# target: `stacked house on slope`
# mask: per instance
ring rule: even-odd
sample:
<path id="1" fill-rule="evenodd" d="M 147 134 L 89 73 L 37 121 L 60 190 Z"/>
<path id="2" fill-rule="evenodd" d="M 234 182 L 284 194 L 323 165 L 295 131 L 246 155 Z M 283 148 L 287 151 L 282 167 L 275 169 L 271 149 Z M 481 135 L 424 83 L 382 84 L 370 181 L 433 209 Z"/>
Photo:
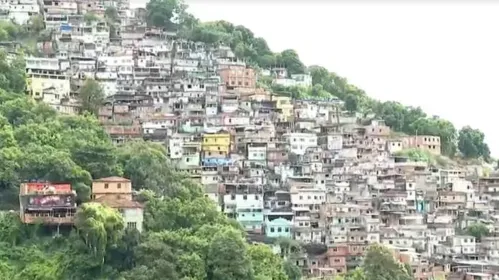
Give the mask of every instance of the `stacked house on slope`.
<path id="1" fill-rule="evenodd" d="M 343 103 L 336 98 L 303 100 L 274 94 L 256 86 L 260 75 L 272 76 L 276 85 L 311 86 L 311 77 L 305 73 L 289 76 L 284 68 L 267 69 L 259 72 L 235 57 L 229 47 L 179 40 L 174 32 L 149 28 L 142 24 L 137 12 L 127 10 L 125 1 L 117 5 L 122 25 L 110 27 L 105 21 L 84 22 L 83 15 L 88 8 L 97 13 L 110 4 L 106 1 L 84 5 L 68 0 L 59 6 L 46 3 L 43 9 L 48 28 L 53 30 L 50 43 L 55 42 L 57 53 L 48 57 L 27 57 L 28 92 L 34 98 L 49 104 L 62 113 L 73 114 L 78 111 L 78 94 L 86 79 L 93 78 L 103 87 L 106 97 L 99 112 L 99 119 L 115 143 L 143 139 L 163 144 L 173 165 L 203 186 L 205 193 L 227 216 L 235 219 L 256 239 L 272 240 L 280 238 L 294 239 L 306 249 L 295 260 L 307 273 L 319 277 L 343 273 L 360 265 L 370 243 L 381 243 L 395 250 L 397 258 L 411 266 L 416 279 L 435 279 L 443 275 L 456 279 L 495 279 L 499 270 L 495 264 L 499 257 L 495 233 L 499 232 L 499 179 L 494 176 L 483 178 L 466 169 L 442 169 L 424 162 L 415 162 L 398 154 L 405 149 L 422 149 L 436 156 L 441 154 L 441 139 L 436 135 L 396 136 L 382 120 L 373 119 L 367 124 L 356 115 L 345 111 Z M 142 207 L 131 199 L 131 184 L 127 179 L 113 177 L 94 181 L 93 187 L 94 199 L 122 211 L 128 226 L 141 229 Z M 466 234 L 463 229 L 475 223 L 485 224 L 491 233 L 480 240 Z"/>
<path id="2" fill-rule="evenodd" d="M 70 225 L 74 223 L 74 216 L 76 212 L 76 194 L 72 189 L 70 184 L 55 184 L 47 182 L 27 182 L 20 185 L 20 215 L 22 223 L 31 224 L 35 224 L 39 223 L 57 226 L 62 225 Z"/>
<path id="3" fill-rule="evenodd" d="M 129 179 L 118 177 L 108 177 L 95 180 L 92 183 L 92 201 L 101 203 L 117 210 L 122 214 L 127 229 L 136 229 L 141 233 L 143 226 L 143 206 L 138 202 L 134 200 L 132 190 L 132 184 Z"/>

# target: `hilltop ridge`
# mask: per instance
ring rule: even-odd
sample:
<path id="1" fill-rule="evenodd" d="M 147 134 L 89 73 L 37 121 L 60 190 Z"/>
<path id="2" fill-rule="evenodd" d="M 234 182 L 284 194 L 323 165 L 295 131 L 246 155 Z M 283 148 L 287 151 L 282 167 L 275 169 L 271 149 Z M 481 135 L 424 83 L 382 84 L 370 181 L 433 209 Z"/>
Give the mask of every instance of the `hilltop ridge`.
<path id="1" fill-rule="evenodd" d="M 375 117 L 383 119 L 387 125 L 396 131 L 411 135 L 432 135 L 439 136 L 442 140 L 442 154 L 450 158 L 457 157 L 462 159 L 481 158 L 486 162 L 491 162 L 489 146 L 485 143 L 485 135 L 479 130 L 466 126 L 459 130 L 448 120 L 426 114 L 421 108 L 404 105 L 398 102 L 391 101 L 381 102 L 371 97 L 362 89 L 349 83 L 347 79 L 319 65 L 306 66 L 300 59 L 298 53 L 292 48 L 276 53 L 271 50 L 264 38 L 256 36 L 251 30 L 244 26 L 238 25 L 222 20 L 207 22 L 202 22 L 193 15 L 187 12 L 187 6 L 180 1 L 171 1 L 163 11 L 161 17 L 149 22 L 153 26 L 172 28 L 171 22 L 179 23 L 182 37 L 190 40 L 203 42 L 209 44 L 222 44 L 230 46 L 236 57 L 244 60 L 251 66 L 264 71 L 280 67 L 286 67 L 288 77 L 297 74 L 310 74 L 312 78 L 312 86 L 307 88 L 298 86 L 284 87 L 280 85 L 272 85 L 272 80 L 265 77 L 260 76 L 258 86 L 269 88 L 278 93 L 284 93 L 294 97 L 336 97 L 350 105 L 347 107 L 353 111 L 361 113 L 366 117 Z M 149 1 L 145 8 L 150 11 L 150 19 L 160 13 L 155 11 L 166 1 Z"/>

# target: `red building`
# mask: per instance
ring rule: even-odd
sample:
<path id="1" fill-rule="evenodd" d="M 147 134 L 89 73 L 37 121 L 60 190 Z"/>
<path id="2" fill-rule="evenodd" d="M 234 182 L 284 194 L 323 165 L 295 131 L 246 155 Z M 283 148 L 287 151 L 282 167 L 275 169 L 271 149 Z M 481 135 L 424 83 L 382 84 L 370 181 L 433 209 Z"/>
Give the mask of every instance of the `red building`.
<path id="1" fill-rule="evenodd" d="M 247 68 L 244 66 L 237 65 L 232 65 L 227 68 L 219 70 L 219 74 L 221 78 L 227 89 L 231 90 L 237 88 L 256 88 L 256 74 L 253 68 Z"/>

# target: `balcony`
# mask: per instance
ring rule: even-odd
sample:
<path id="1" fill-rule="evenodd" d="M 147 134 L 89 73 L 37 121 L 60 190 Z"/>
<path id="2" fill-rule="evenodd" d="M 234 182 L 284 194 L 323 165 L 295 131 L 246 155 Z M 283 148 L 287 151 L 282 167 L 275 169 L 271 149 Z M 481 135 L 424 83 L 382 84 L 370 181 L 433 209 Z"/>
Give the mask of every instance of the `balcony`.
<path id="1" fill-rule="evenodd" d="M 21 214 L 21 220 L 26 224 L 37 224 L 39 223 L 51 225 L 69 225 L 74 224 L 75 216 L 75 210 L 68 210 L 68 212 L 62 214 L 60 213 L 49 212 L 41 213 L 27 213 Z"/>

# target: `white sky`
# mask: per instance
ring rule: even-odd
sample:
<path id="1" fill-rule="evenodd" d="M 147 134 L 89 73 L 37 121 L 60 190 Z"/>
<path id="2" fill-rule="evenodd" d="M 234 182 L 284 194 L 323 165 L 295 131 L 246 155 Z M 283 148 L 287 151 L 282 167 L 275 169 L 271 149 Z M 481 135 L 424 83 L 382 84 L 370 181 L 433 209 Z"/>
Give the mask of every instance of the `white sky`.
<path id="1" fill-rule="evenodd" d="M 221 19 L 246 26 L 258 36 L 265 38 L 272 50 L 279 51 L 289 48 L 296 50 L 307 65 L 318 64 L 347 78 L 352 83 L 366 91 L 368 95 L 383 100 L 399 101 L 406 105 L 421 106 L 427 113 L 438 115 L 451 121 L 459 128 L 464 125 L 470 125 L 485 132 L 486 140 L 495 156 L 499 156 L 499 132 L 494 125 L 496 104 L 495 94 L 499 94 L 498 74 L 499 70 L 499 1 L 457 1 L 398 1 L 370 1 L 351 0 L 347 1 L 271 1 L 187 0 L 192 14 L 204 21 Z M 131 0 L 138 3 L 142 0 Z"/>

